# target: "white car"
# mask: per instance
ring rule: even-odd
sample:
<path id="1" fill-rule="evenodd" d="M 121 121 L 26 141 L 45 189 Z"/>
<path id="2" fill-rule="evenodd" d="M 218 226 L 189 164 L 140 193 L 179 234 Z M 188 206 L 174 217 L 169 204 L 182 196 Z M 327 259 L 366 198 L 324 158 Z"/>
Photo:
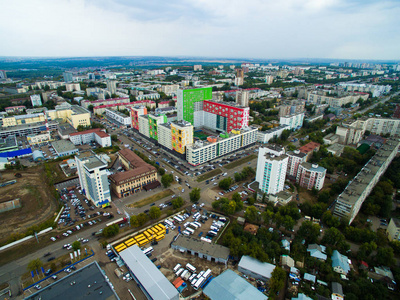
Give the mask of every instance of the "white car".
<path id="1" fill-rule="evenodd" d="M 184 193 L 185 191 L 183 188 L 181 192 Z"/>
<path id="2" fill-rule="evenodd" d="M 68 237 L 70 235 L 67 233 L 63 233 L 63 236 Z"/>
<path id="3" fill-rule="evenodd" d="M 200 207 L 202 207 L 206 204 L 202 203 L 201 202 Z"/>
<path id="4" fill-rule="evenodd" d="M 93 225 L 93 224 L 90 220 L 88 223 L 89 225 Z"/>
<path id="5" fill-rule="evenodd" d="M 52 240 L 50 241 L 56 241 L 56 238 L 54 237 L 49 238 Z"/>

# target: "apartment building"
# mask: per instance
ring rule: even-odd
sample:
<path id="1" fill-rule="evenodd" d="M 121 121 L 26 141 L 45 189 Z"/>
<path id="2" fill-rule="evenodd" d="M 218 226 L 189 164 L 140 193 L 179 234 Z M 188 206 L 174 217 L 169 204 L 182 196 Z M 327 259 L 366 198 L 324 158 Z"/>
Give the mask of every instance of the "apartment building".
<path id="1" fill-rule="evenodd" d="M 304 113 L 296 113 L 298 114 L 289 115 L 280 117 L 280 122 L 279 120 L 280 125 L 288 125 L 290 130 L 295 130 L 301 128 L 303 125 L 304 117 Z"/>
<path id="2" fill-rule="evenodd" d="M 31 103 L 33 107 L 38 106 L 42 106 L 42 103 L 40 94 L 34 94 L 36 95 L 31 95 L 30 97 Z"/>
<path id="3" fill-rule="evenodd" d="M 297 178 L 298 171 L 299 167 L 300 164 L 306 161 L 306 154 L 301 152 L 298 150 L 293 150 L 295 151 L 290 151 L 286 152 L 286 154 L 288 157 L 288 163 L 287 172 L 287 176 L 291 176 L 293 178 Z"/>
<path id="4" fill-rule="evenodd" d="M 91 151 L 85 151 L 75 156 L 75 159 L 77 167 L 80 184 L 84 193 L 88 199 L 92 201 L 98 207 L 103 207 L 108 206 L 111 201 L 111 198 L 109 184 L 107 176 L 107 170 L 108 164 L 101 159 L 98 155 Z"/>
<path id="5" fill-rule="evenodd" d="M 279 107 L 278 106 L 279 110 L 278 116 L 281 117 L 297 114 L 304 112 L 305 108 L 305 101 L 301 100 L 291 100 L 293 101 L 286 100 L 288 101 L 283 101 Z"/>
<path id="6" fill-rule="evenodd" d="M 273 144 L 271 144 L 263 148 L 259 148 L 256 175 L 256 180 L 259 184 L 259 189 L 263 192 L 267 194 L 276 194 L 283 191 L 284 186 L 286 177 L 286 173 L 288 161 L 288 157 L 285 153 L 284 148 Z"/>
<path id="7" fill-rule="evenodd" d="M 322 189 L 324 182 L 326 173 L 326 169 L 322 167 L 317 164 L 312 164 L 307 162 L 303 162 L 299 164 L 298 169 L 296 180 L 297 183 L 301 186 L 310 190 L 313 188 L 320 190 Z"/>
<path id="8" fill-rule="evenodd" d="M 7 107 L 5 108 L 5 112 L 8 114 L 20 113 L 24 111 L 26 108 L 26 106 L 22 106 L 24 105 L 20 106 L 15 106 Z"/>
<path id="9" fill-rule="evenodd" d="M 118 125 L 118 126 L 122 126 L 131 127 L 131 122 L 132 124 L 131 117 L 124 114 L 118 111 L 113 110 L 109 109 L 105 109 L 105 114 L 108 119 L 112 122 Z"/>
<path id="10" fill-rule="evenodd" d="M 143 105 L 136 105 L 134 106 L 129 108 L 131 120 L 132 122 L 131 127 L 137 130 L 139 130 L 139 116 L 148 114 L 147 113 L 147 107 Z"/>
<path id="11" fill-rule="evenodd" d="M 196 128 L 200 125 L 195 122 L 199 114 L 202 114 L 203 108 L 203 101 L 212 99 L 212 87 L 207 88 L 187 89 L 179 89 L 177 95 L 178 120 L 183 120 L 192 123 Z M 204 118 L 200 117 L 198 118 L 202 120 Z"/>
<path id="12" fill-rule="evenodd" d="M 186 151 L 186 146 L 192 144 L 193 144 L 193 126 L 191 123 L 184 121 L 179 121 L 177 122 L 172 122 L 170 126 L 171 128 L 171 135 L 172 149 L 181 154 L 184 154 Z"/>
<path id="13" fill-rule="evenodd" d="M 179 87 L 178 83 L 173 85 L 163 85 L 159 88 L 158 89 L 159 91 L 164 93 L 168 96 L 173 96 L 177 95 Z"/>
<path id="14" fill-rule="evenodd" d="M 159 125 L 167 122 L 167 118 L 165 114 L 156 114 L 150 113 L 152 114 L 148 114 L 149 130 L 149 137 L 154 139 L 158 141 L 158 129 Z"/>
<path id="15" fill-rule="evenodd" d="M 257 134 L 257 141 L 263 143 L 267 143 L 272 139 L 276 137 L 279 138 L 284 130 L 290 129 L 289 128 L 289 126 L 285 124 L 284 125 L 280 125 L 276 127 L 269 129 L 265 131 L 258 131 Z"/>
<path id="16" fill-rule="evenodd" d="M 369 98 L 369 94 L 357 93 L 349 93 L 348 95 L 340 96 L 329 96 L 324 93 L 326 92 L 317 91 L 313 91 L 309 93 L 308 94 L 307 102 L 315 104 L 327 104 L 332 107 L 340 107 L 349 103 L 353 104 L 357 102 L 360 98 L 364 100 L 366 100 Z"/>
<path id="17" fill-rule="evenodd" d="M 368 196 L 388 167 L 397 153 L 400 145 L 399 141 L 395 139 L 388 139 L 385 144 L 378 149 L 376 153 L 367 163 L 356 176 L 347 186 L 343 192 L 337 197 L 334 211 L 334 215 L 342 219 L 345 219 L 350 225 L 357 215 L 366 197 Z"/>
<path id="18" fill-rule="evenodd" d="M 107 80 L 106 87 L 107 85 L 107 89 L 110 94 L 116 94 L 117 90 L 117 82 L 114 80 Z"/>
<path id="19" fill-rule="evenodd" d="M 400 220 L 396 218 L 391 218 L 387 228 L 386 231 L 387 236 L 390 241 L 400 241 Z"/>
<path id="20" fill-rule="evenodd" d="M 109 176 L 111 184 L 111 189 L 118 198 L 125 197 L 138 192 L 147 187 L 152 188 L 159 186 L 160 184 L 157 180 L 157 169 L 153 166 L 145 162 L 138 156 L 132 151 L 128 149 L 124 149 L 118 152 L 118 157 L 122 164 L 126 170 L 125 172 L 118 172 L 114 174 Z"/>
<path id="21" fill-rule="evenodd" d="M 139 132 L 145 136 L 149 138 L 150 138 L 149 125 L 149 121 L 147 113 L 146 115 L 140 115 L 138 116 L 139 128 Z"/>
<path id="22" fill-rule="evenodd" d="M 91 142 L 95 142 L 101 146 L 102 147 L 108 147 L 112 146 L 111 137 L 103 130 L 99 128 L 95 128 L 97 129 L 92 129 L 80 132 L 70 133 L 68 138 L 74 145 L 78 145 L 87 144 Z"/>
<path id="23" fill-rule="evenodd" d="M 249 91 L 245 90 L 240 90 L 236 92 L 236 103 L 241 106 L 246 107 L 250 106 L 249 105 Z"/>
<path id="24" fill-rule="evenodd" d="M 158 128 L 158 142 L 159 144 L 167 149 L 172 150 L 172 141 L 171 124 L 169 121 L 168 123 L 160 124 Z"/>
<path id="25" fill-rule="evenodd" d="M 116 104 L 129 103 L 130 101 L 131 100 L 127 97 L 125 98 L 116 98 L 99 100 L 91 101 L 87 100 L 83 100 L 80 102 L 81 106 L 87 109 L 91 104 L 94 108 L 95 107 L 103 105 Z"/>

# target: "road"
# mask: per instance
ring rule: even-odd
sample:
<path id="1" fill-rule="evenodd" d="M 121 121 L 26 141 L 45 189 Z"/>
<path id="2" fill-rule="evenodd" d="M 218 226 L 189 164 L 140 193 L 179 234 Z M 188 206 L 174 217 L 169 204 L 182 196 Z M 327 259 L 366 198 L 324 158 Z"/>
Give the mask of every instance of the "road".
<path id="1" fill-rule="evenodd" d="M 389 96 L 385 97 L 380 101 L 376 103 L 375 103 L 370 106 L 366 108 L 356 112 L 357 113 L 363 114 L 364 113 L 369 110 L 373 109 L 374 108 L 379 104 L 385 103 L 386 102 L 393 97 L 399 95 L 400 93 L 400 92 L 396 92 L 398 93 L 395 93 Z"/>

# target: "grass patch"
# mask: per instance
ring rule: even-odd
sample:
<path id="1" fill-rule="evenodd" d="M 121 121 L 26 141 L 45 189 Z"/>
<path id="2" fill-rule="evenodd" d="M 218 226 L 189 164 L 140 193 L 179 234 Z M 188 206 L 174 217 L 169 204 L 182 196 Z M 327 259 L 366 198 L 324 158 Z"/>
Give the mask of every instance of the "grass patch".
<path id="1" fill-rule="evenodd" d="M 230 163 L 224 166 L 227 169 L 232 169 L 240 165 L 251 161 L 257 157 L 256 155 L 252 154 L 240 159 Z"/>
<path id="2" fill-rule="evenodd" d="M 198 183 L 199 182 L 206 180 L 215 176 L 222 173 L 223 172 L 219 169 L 214 169 L 216 170 L 213 170 L 209 172 L 199 176 L 197 179 Z"/>
<path id="3" fill-rule="evenodd" d="M 172 190 L 168 189 L 153 195 L 149 197 L 134 203 L 127 205 L 129 207 L 133 207 L 140 208 L 148 204 L 152 203 L 169 196 L 174 194 L 174 192 Z"/>

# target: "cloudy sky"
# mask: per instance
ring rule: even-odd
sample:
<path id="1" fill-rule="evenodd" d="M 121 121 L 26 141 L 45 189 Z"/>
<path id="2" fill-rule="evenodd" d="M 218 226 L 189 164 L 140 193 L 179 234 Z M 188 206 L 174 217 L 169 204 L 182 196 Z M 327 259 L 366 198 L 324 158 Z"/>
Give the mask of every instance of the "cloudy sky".
<path id="1" fill-rule="evenodd" d="M 148 55 L 165 56 L 194 56 L 240 58 L 328 58 L 351 59 L 400 59 L 400 0 L 394 0 L 0 0 L 0 56 L 144 56 Z"/>

